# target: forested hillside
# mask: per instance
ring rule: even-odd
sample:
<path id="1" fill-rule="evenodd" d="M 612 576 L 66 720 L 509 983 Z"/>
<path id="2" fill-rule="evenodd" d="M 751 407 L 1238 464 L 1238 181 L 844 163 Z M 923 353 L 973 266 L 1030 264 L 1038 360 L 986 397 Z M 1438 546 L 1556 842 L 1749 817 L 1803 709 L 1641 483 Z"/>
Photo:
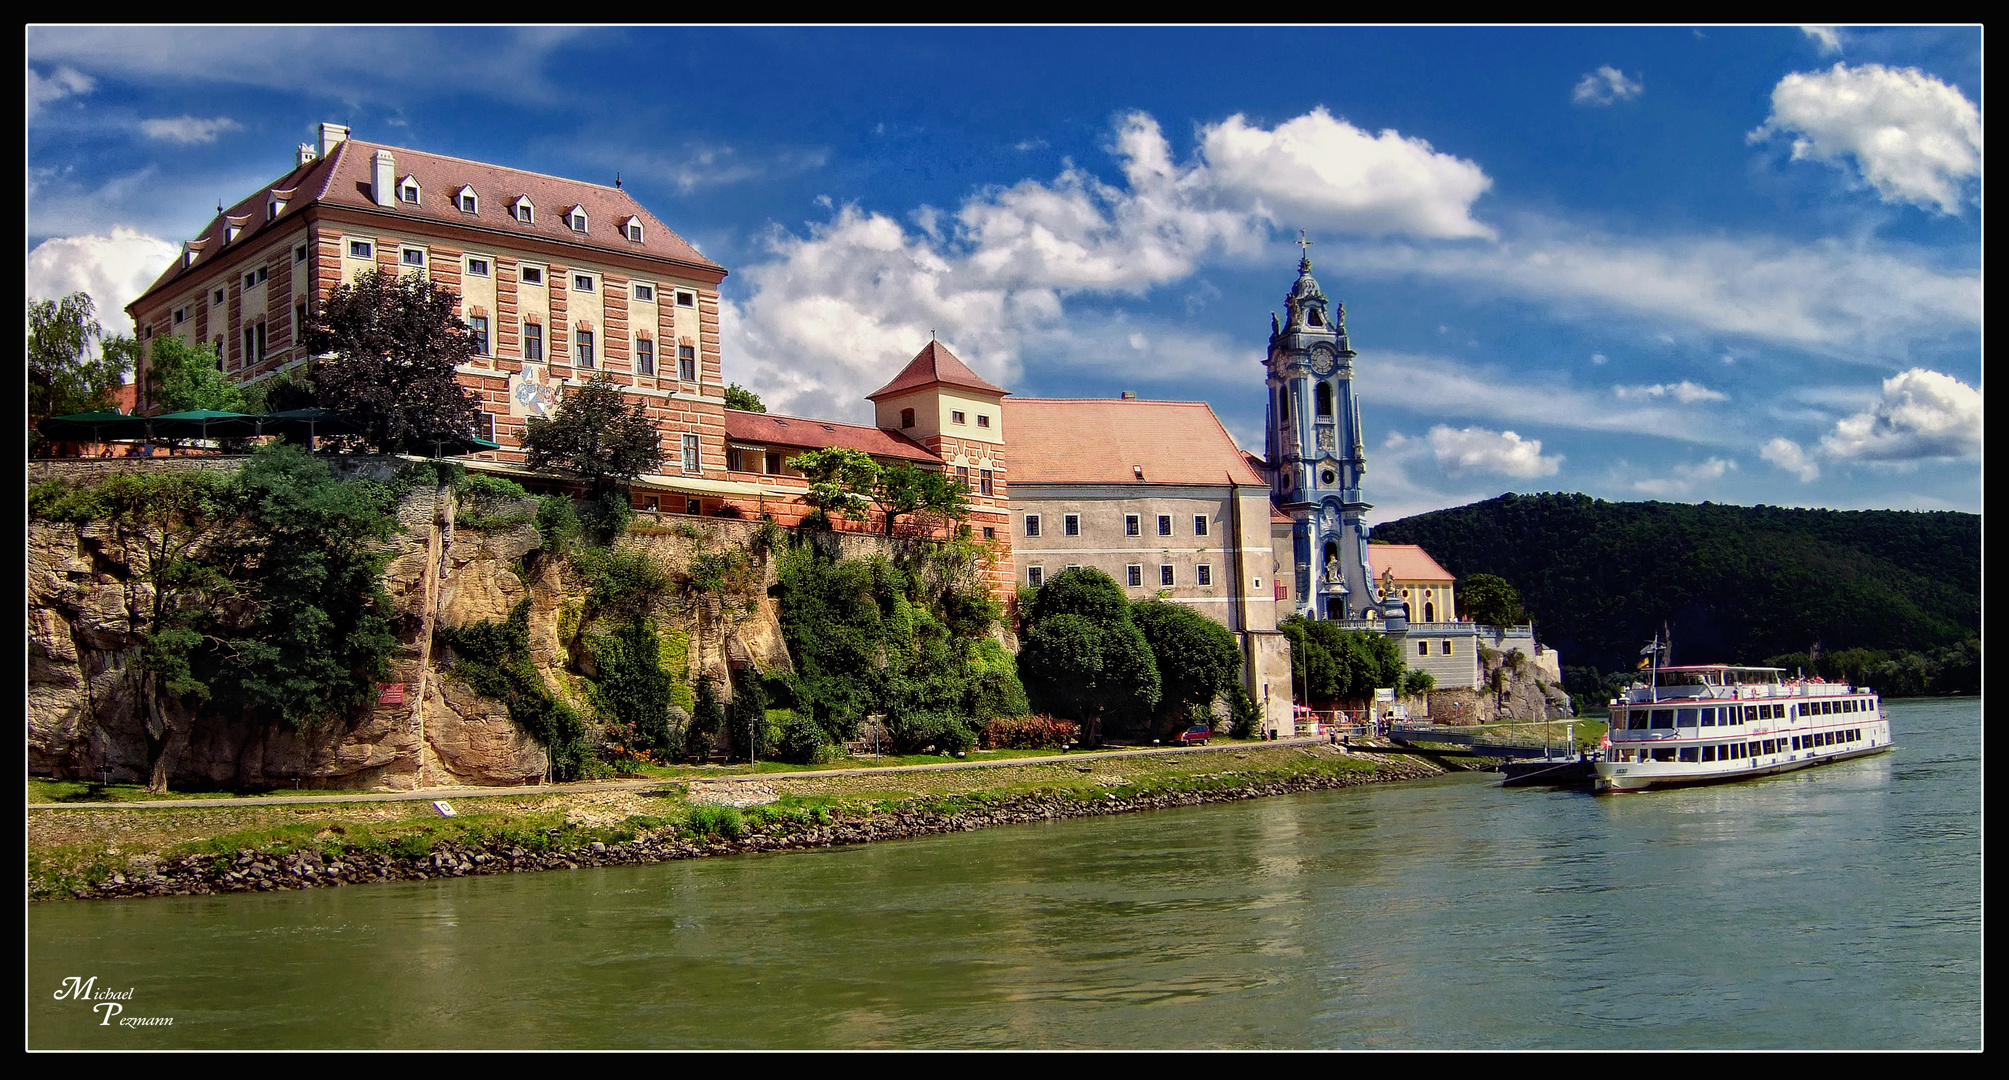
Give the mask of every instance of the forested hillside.
<path id="1" fill-rule="evenodd" d="M 1567 664 L 1629 671 L 1664 621 L 1672 629 L 1675 663 L 1757 663 L 1818 645 L 1822 654 L 1858 649 L 1925 652 L 1954 646 L 1979 633 L 1980 516 L 1954 512 L 1840 511 L 1651 502 L 1615 503 L 1573 494 L 1512 495 L 1378 525 L 1372 532 L 1377 541 L 1418 544 L 1461 580 L 1478 573 L 1497 574 L 1518 589 L 1543 641 L 1559 649 Z"/>

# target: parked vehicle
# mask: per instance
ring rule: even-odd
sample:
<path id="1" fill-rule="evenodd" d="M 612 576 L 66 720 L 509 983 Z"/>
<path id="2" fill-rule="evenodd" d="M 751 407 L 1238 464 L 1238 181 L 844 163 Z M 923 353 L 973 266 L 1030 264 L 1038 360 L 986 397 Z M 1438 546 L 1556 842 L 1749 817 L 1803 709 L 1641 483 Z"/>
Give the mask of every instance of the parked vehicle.
<path id="1" fill-rule="evenodd" d="M 1195 723 L 1172 740 L 1175 745 L 1206 745 L 1213 733 L 1212 728 L 1204 723 Z"/>

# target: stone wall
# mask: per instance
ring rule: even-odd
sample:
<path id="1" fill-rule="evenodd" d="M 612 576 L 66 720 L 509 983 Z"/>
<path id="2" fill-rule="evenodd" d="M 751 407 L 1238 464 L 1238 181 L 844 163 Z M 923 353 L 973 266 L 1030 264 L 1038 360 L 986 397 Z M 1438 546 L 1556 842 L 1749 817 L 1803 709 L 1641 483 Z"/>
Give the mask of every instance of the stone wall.
<path id="1" fill-rule="evenodd" d="M 1458 687 L 1432 690 L 1427 695 L 1427 717 L 1438 724 L 1475 724 L 1508 721 L 1531 722 L 1573 716 L 1569 697 L 1562 689 L 1553 664 L 1554 650 L 1543 650 L 1552 663 L 1544 664 L 1534 655 L 1532 644 L 1521 642 L 1530 648 L 1526 653 L 1516 647 L 1504 652 L 1482 647 L 1479 654 L 1479 688 Z M 1412 705 L 1411 715 L 1420 718 Z"/>

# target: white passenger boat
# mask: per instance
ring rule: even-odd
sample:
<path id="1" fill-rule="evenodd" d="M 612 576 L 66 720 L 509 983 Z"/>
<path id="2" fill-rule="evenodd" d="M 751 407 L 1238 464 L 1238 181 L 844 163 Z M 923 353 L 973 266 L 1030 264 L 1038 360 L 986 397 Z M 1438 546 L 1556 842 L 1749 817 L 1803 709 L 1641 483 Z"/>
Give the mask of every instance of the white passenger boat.
<path id="1" fill-rule="evenodd" d="M 1613 792 L 1748 779 L 1890 750 L 1889 720 L 1873 690 L 1815 679 L 1787 678 L 1783 668 L 1694 665 L 1658 668 L 1610 705 L 1611 729 L 1596 766 L 1595 790 Z"/>

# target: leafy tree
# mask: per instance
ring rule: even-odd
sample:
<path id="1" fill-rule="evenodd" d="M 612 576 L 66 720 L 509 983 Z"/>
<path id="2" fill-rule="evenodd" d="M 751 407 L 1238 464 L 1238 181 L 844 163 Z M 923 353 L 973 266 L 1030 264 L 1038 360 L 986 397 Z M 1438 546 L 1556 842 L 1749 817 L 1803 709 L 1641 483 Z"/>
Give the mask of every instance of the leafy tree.
<path id="1" fill-rule="evenodd" d="M 568 389 L 553 418 L 530 417 L 523 440 L 527 463 L 531 469 L 557 469 L 590 479 L 594 496 L 617 490 L 625 491 L 636 477 L 657 470 L 663 461 L 660 433 L 640 401 L 629 404 L 618 384 L 603 372 L 585 385 Z"/>
<path id="2" fill-rule="evenodd" d="M 1476 623 L 1499 626 L 1517 625 L 1526 622 L 1526 611 L 1522 608 L 1519 593 L 1505 580 L 1492 574 L 1473 574 L 1458 584 L 1456 594 L 1459 607 Z"/>
<path id="3" fill-rule="evenodd" d="M 156 404 L 160 413 L 205 410 L 241 412 L 248 406 L 245 392 L 223 372 L 214 348 L 208 344 L 190 345 L 175 336 L 162 335 L 152 339 L 146 375 L 149 399 Z"/>
<path id="4" fill-rule="evenodd" d="M 283 412 L 316 407 L 317 402 L 312 381 L 300 376 L 294 371 L 282 371 L 259 382 L 244 386 L 245 406 L 244 411 L 261 414 Z"/>
<path id="5" fill-rule="evenodd" d="M 950 475 L 940 471 L 919 469 L 909 462 L 882 469 L 872 496 L 885 513 L 886 536 L 893 537 L 896 519 L 901 515 L 923 510 L 951 521 L 965 516 L 969 506 L 965 488 Z"/>
<path id="6" fill-rule="evenodd" d="M 31 444 L 39 445 L 42 439 L 32 427 L 43 418 L 110 408 L 125 374 L 132 369 L 138 348 L 130 336 L 106 337 L 94 314 L 93 302 L 87 293 L 77 292 L 58 300 L 29 300 L 27 350 Z"/>
<path id="7" fill-rule="evenodd" d="M 1124 591 L 1102 571 L 1086 567 L 1068 570 L 1046 582 L 1032 597 L 1019 658 L 1020 674 L 1034 708 L 1082 723 L 1086 744 L 1097 745 L 1105 720 L 1127 727 L 1145 724 L 1161 697 L 1161 678 L 1151 648 L 1134 621 Z"/>
<path id="8" fill-rule="evenodd" d="M 1185 605 L 1152 600 L 1132 604 L 1132 616 L 1150 648 L 1161 679 L 1162 693 L 1159 708 L 1161 717 L 1183 723 L 1196 712 L 1210 707 L 1217 698 L 1239 684 L 1244 660 L 1233 635 L 1225 627 Z"/>
<path id="9" fill-rule="evenodd" d="M 724 392 L 725 408 L 760 413 L 764 413 L 768 410 L 757 394 L 734 383 L 728 385 Z"/>
<path id="10" fill-rule="evenodd" d="M 454 313 L 459 301 L 452 291 L 420 274 L 401 275 L 382 269 L 358 277 L 354 284 L 337 286 L 311 316 L 304 338 L 308 350 L 336 355 L 315 362 L 313 373 L 318 405 L 354 416 L 365 425 L 364 439 L 379 450 L 423 449 L 433 440 L 471 437 L 480 411 L 479 399 L 460 385 L 454 369 L 474 355 L 475 344 L 469 327 Z"/>
<path id="11" fill-rule="evenodd" d="M 1291 643 L 1294 691 L 1304 693 L 1311 701 L 1356 702 L 1371 699 L 1376 689 L 1404 686 L 1405 664 L 1395 640 L 1379 633 L 1346 630 L 1328 622 L 1293 617 L 1278 625 Z"/>
<path id="12" fill-rule="evenodd" d="M 827 515 L 839 514 L 857 520 L 865 520 L 880 477 L 880 468 L 868 455 L 855 449 L 832 447 L 804 453 L 788 459 L 787 466 L 801 472 L 809 481 L 809 489 L 803 497 L 804 501 Z"/>
<path id="13" fill-rule="evenodd" d="M 1401 689 L 1404 696 L 1414 696 L 1428 693 L 1436 687 L 1434 677 L 1430 672 L 1419 669 L 1408 671 L 1403 681 Z"/>

